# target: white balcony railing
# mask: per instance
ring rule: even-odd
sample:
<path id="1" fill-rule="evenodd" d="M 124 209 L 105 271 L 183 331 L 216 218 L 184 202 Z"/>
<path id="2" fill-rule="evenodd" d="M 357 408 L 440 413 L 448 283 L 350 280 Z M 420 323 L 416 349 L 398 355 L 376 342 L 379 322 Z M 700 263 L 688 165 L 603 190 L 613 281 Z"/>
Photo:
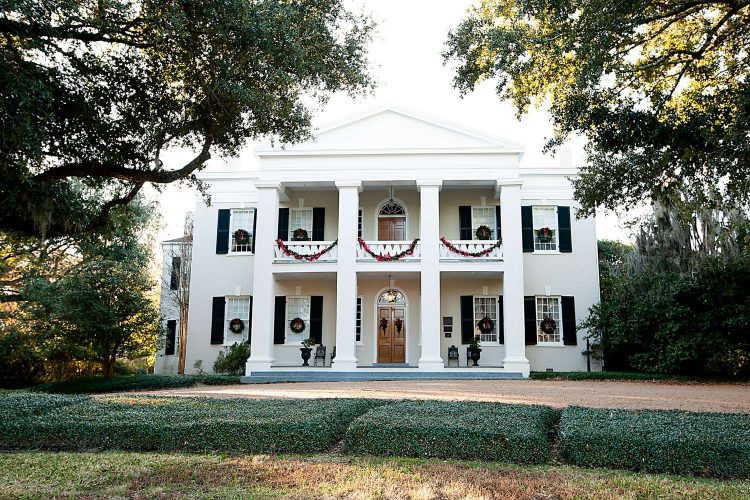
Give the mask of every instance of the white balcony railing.
<path id="1" fill-rule="evenodd" d="M 453 241 L 443 240 L 438 243 L 440 246 L 440 259 L 447 261 L 488 261 L 503 260 L 502 246 L 496 241 L 492 240 L 487 241 L 467 240 L 455 240 Z"/>
<path id="2" fill-rule="evenodd" d="M 421 245 L 419 241 L 369 241 L 357 245 L 357 251 L 356 255 L 358 260 L 367 261 L 418 261 L 421 257 Z M 402 256 L 395 260 L 396 256 Z"/>
<path id="3" fill-rule="evenodd" d="M 338 255 L 338 248 L 334 241 L 286 241 L 281 243 L 274 243 L 274 259 L 276 263 L 293 262 L 336 262 Z"/>

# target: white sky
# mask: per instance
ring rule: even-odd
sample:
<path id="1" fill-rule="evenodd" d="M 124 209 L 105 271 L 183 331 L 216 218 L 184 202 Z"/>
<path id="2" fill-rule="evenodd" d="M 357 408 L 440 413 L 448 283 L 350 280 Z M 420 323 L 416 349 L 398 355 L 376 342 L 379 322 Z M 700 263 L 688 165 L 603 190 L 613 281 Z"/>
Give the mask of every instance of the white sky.
<path id="1" fill-rule="evenodd" d="M 354 9 L 370 12 L 379 24 L 370 51 L 372 72 L 378 84 L 372 97 L 354 100 L 342 95 L 334 96 L 325 108 L 316 115 L 315 126 L 337 121 L 384 103 L 397 105 L 439 118 L 444 121 L 475 129 L 525 145 L 526 152 L 521 167 L 550 167 L 559 165 L 559 159 L 541 153 L 542 147 L 552 131 L 549 116 L 539 109 L 517 121 L 512 106 L 499 100 L 494 91 L 493 82 L 487 82 L 462 99 L 451 83 L 453 75 L 451 68 L 443 66 L 441 55 L 448 31 L 457 25 L 473 2 L 469 0 L 348 0 Z M 158 236 L 159 240 L 181 236 L 185 212 L 195 210 L 195 190 L 172 184 L 156 195 L 160 203 L 163 227 Z M 255 144 L 249 143 L 239 158 L 213 158 L 207 170 L 228 169 L 244 170 L 257 168 L 252 150 Z M 629 233 L 621 228 L 616 216 L 600 214 L 597 219 L 597 238 L 628 240 Z M 165 158 L 168 167 L 173 168 L 189 160 L 190 154 L 174 153 Z M 574 165 L 582 161 L 581 140 L 574 140 L 569 145 Z"/>

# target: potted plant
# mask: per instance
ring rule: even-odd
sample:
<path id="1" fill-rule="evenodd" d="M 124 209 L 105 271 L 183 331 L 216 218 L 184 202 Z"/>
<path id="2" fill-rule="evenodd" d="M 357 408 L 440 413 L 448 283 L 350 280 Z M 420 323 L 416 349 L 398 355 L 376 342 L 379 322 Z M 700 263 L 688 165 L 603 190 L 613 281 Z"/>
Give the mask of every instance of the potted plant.
<path id="1" fill-rule="evenodd" d="M 315 346 L 315 340 L 309 337 L 301 342 L 303 347 L 300 348 L 301 354 L 303 361 L 303 366 L 309 366 L 308 362 L 311 357 L 312 348 Z"/>
<path id="2" fill-rule="evenodd" d="M 468 345 L 468 350 L 470 358 L 473 362 L 472 366 L 478 366 L 478 360 L 480 359 L 480 355 L 482 350 L 480 347 L 480 338 L 478 335 L 474 337 Z"/>

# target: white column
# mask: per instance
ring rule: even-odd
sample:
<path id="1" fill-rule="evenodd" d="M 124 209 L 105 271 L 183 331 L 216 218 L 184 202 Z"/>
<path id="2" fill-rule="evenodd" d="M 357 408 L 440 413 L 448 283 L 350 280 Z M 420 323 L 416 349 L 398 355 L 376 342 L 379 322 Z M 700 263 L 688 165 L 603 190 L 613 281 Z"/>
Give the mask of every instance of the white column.
<path id="1" fill-rule="evenodd" d="M 336 331 L 336 357 L 333 368 L 338 371 L 354 371 L 357 365 L 356 350 L 356 302 L 357 292 L 356 251 L 358 232 L 358 215 L 359 203 L 358 199 L 361 188 L 361 181 L 336 181 L 339 193 L 338 248 Z"/>
<path id="2" fill-rule="evenodd" d="M 530 366 L 525 354 L 524 307 L 524 282 L 521 219 L 521 181 L 508 182 L 504 180 L 501 187 L 501 212 L 504 267 L 503 295 L 505 348 L 504 367 L 506 371 L 522 373 L 524 377 L 528 377 L 530 372 Z"/>
<path id="3" fill-rule="evenodd" d="M 434 371 L 444 369 L 444 363 L 441 356 L 440 311 L 441 286 L 439 262 L 439 192 L 443 181 L 435 180 L 423 180 L 417 182 L 420 193 L 421 285 L 420 327 L 421 331 L 421 356 L 419 360 L 419 369 Z"/>
<path id="4" fill-rule="evenodd" d="M 279 194 L 281 186 L 279 182 L 257 182 L 256 186 L 258 195 L 256 232 L 254 236 L 256 240 L 253 273 L 253 305 L 251 355 L 246 364 L 246 374 L 253 372 L 270 370 L 273 362 L 273 330 L 275 291 L 272 267 L 274 256 L 274 247 L 278 229 Z"/>

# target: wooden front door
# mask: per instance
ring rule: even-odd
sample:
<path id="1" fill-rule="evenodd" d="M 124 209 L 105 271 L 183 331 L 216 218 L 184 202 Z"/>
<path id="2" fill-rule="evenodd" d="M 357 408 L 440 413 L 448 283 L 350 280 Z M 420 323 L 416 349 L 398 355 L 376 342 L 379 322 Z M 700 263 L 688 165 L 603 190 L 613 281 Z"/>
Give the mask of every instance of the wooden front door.
<path id="1" fill-rule="evenodd" d="M 378 222 L 378 241 L 404 241 L 406 238 L 405 217 L 379 217 Z"/>
<path id="2" fill-rule="evenodd" d="M 377 363 L 405 363 L 405 335 L 406 331 L 405 310 L 404 305 L 398 306 L 378 306 L 378 350 Z"/>

